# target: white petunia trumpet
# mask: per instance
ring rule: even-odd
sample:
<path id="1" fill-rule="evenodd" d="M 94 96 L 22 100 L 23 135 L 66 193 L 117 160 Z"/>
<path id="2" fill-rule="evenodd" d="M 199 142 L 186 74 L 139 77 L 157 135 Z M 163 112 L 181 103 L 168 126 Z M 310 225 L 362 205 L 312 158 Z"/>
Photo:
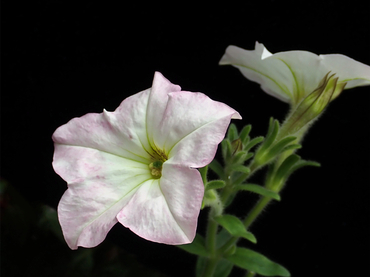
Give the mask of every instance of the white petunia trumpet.
<path id="1" fill-rule="evenodd" d="M 231 119 L 241 119 L 239 113 L 225 104 L 212 100 L 204 94 L 182 91 L 180 87 L 171 83 L 160 73 L 156 71 L 152 87 L 125 99 L 113 113 L 105 111 L 100 114 L 87 114 L 79 118 L 75 118 L 57 129 L 53 135 L 55 148 L 53 162 L 54 169 L 68 184 L 68 188 L 62 197 L 58 206 L 58 216 L 66 242 L 71 249 L 81 247 L 94 247 L 104 240 L 109 230 L 118 222 L 130 229 L 139 236 L 151 241 L 175 245 L 190 243 L 195 237 L 198 217 L 203 199 L 204 187 L 200 173 L 197 169 L 205 166 L 211 162 L 215 155 L 218 144 L 222 141 Z"/>
<path id="2" fill-rule="evenodd" d="M 332 100 L 339 95 L 343 88 L 348 89 L 359 86 L 370 85 L 370 66 L 359 62 L 340 54 L 319 55 L 306 51 L 289 51 L 272 54 L 265 48 L 263 44 L 256 42 L 254 50 L 249 51 L 232 45 L 228 46 L 224 55 L 219 62 L 222 65 L 232 65 L 240 70 L 245 77 L 260 84 L 262 89 L 267 93 L 285 102 L 289 102 L 294 107 L 300 103 L 306 96 L 314 91 L 320 84 L 328 73 L 335 74 L 335 78 L 338 78 L 336 84 L 338 88 L 333 95 Z"/>

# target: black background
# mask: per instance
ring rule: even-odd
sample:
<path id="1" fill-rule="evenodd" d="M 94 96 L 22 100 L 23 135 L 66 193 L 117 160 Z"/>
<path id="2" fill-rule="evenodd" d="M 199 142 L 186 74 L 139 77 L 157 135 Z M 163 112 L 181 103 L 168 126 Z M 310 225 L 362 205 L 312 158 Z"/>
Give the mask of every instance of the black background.
<path id="1" fill-rule="evenodd" d="M 252 136 L 265 135 L 269 116 L 283 120 L 289 106 L 266 94 L 255 84 L 247 80 L 235 68 L 217 65 L 228 45 L 232 44 L 247 49 L 254 49 L 255 40 L 263 43 L 271 53 L 292 50 L 305 50 L 320 54 L 341 53 L 369 65 L 370 6 L 362 1 L 352 1 L 344 5 L 336 1 L 285 2 L 268 0 L 263 2 L 251 1 L 241 5 L 217 1 L 210 4 L 190 4 L 186 2 L 172 2 L 171 6 L 157 4 L 119 4 L 115 2 L 99 2 L 30 1 L 26 4 L 3 0 L 2 49 L 1 135 L 1 176 L 31 203 L 43 203 L 55 208 L 66 187 L 65 183 L 52 169 L 53 146 L 51 136 L 55 129 L 73 118 L 92 112 L 113 111 L 124 98 L 151 86 L 154 71 L 160 71 L 173 83 L 180 85 L 183 90 L 199 91 L 238 110 L 243 117 L 242 122 L 234 122 L 240 127 L 252 123 Z M 334 101 L 306 137 L 299 153 L 303 158 L 321 162 L 322 168 L 305 168 L 291 178 L 282 194 L 282 201 L 269 207 L 251 229 L 258 239 L 258 244 L 251 247 L 287 267 L 294 276 L 367 276 L 369 272 L 369 99 L 370 87 L 361 87 L 345 91 Z M 107 238 L 128 252 L 132 252 L 140 262 L 169 276 L 192 276 L 195 262 L 194 257 L 174 247 L 156 244 L 142 240 L 123 227 L 116 225 Z M 239 195 L 229 212 L 241 216 L 256 198 L 250 194 Z M 30 265 L 29 276 L 38 276 L 38 268 Z M 206 219 L 206 210 L 201 212 L 200 222 Z M 14 266 L 22 264 L 23 260 L 14 260 Z M 204 224 L 200 223 L 200 232 L 204 231 Z M 241 276 L 237 270 L 233 276 Z"/>

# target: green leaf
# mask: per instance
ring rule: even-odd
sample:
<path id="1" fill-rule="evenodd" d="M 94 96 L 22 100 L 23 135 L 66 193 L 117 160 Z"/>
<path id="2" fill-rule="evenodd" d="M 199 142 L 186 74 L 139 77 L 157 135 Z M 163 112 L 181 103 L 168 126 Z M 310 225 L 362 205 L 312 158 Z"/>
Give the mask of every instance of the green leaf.
<path id="1" fill-rule="evenodd" d="M 279 129 L 279 123 L 277 120 L 273 120 L 271 117 L 270 122 L 267 135 L 263 145 L 260 147 L 266 149 L 271 146 L 275 139 L 278 133 Z"/>
<path id="2" fill-rule="evenodd" d="M 251 130 L 252 126 L 251 125 L 247 125 L 241 130 L 243 131 L 241 131 L 239 136 L 244 146 L 248 141 L 249 139 L 249 134 Z"/>
<path id="3" fill-rule="evenodd" d="M 225 277 L 229 276 L 229 275 L 231 271 L 234 266 L 235 265 L 231 262 L 225 259 L 221 259 L 217 264 L 215 269 L 213 277 Z"/>
<path id="4" fill-rule="evenodd" d="M 294 136 L 288 136 L 290 137 L 286 137 L 279 141 L 270 149 L 268 154 L 269 158 L 273 158 L 277 155 L 281 153 L 283 149 L 296 139 L 296 137 Z"/>
<path id="5" fill-rule="evenodd" d="M 229 127 L 227 135 L 227 139 L 230 141 L 233 141 L 238 138 L 238 131 L 236 125 L 233 123 L 231 123 Z"/>
<path id="6" fill-rule="evenodd" d="M 235 186 L 236 191 L 237 190 L 240 190 L 253 192 L 259 194 L 263 196 L 270 197 L 278 201 L 282 200 L 281 199 L 279 194 L 262 186 L 254 184 L 242 184 L 240 185 Z"/>
<path id="7" fill-rule="evenodd" d="M 201 277 L 203 275 L 203 271 L 204 271 L 206 265 L 207 259 L 206 257 L 198 256 L 196 264 L 196 270 L 195 268 L 196 276 L 197 277 Z"/>
<path id="8" fill-rule="evenodd" d="M 285 159 L 278 169 L 275 175 L 275 179 L 280 182 L 280 181 L 289 177 L 291 167 L 295 164 L 300 160 L 300 156 L 296 155 L 297 154 L 292 154 Z"/>
<path id="9" fill-rule="evenodd" d="M 217 234 L 216 247 L 217 249 L 223 246 L 228 240 L 232 238 L 232 236 L 226 229 L 222 228 L 220 232 Z"/>
<path id="10" fill-rule="evenodd" d="M 206 185 L 206 190 L 215 189 L 219 189 L 225 187 L 226 185 L 225 181 L 221 180 L 213 180 L 209 182 Z"/>
<path id="11" fill-rule="evenodd" d="M 203 237 L 200 235 L 198 233 L 192 243 L 188 244 L 181 245 L 177 245 L 177 247 L 190 253 L 193 254 L 204 257 L 208 256 L 208 253 L 205 247 L 205 241 Z"/>
<path id="12" fill-rule="evenodd" d="M 231 144 L 230 140 L 226 139 L 224 139 L 221 143 L 222 153 L 223 159 L 226 161 L 230 157 L 232 150 Z"/>
<path id="13" fill-rule="evenodd" d="M 289 174 L 291 174 L 298 169 L 305 166 L 312 166 L 319 167 L 321 166 L 320 163 L 312 161 L 300 160 L 300 161 L 295 164 L 295 165 L 291 167 Z"/>
<path id="14" fill-rule="evenodd" d="M 303 147 L 299 144 L 292 144 L 290 145 L 289 145 L 284 148 L 283 149 L 281 152 L 282 153 L 286 151 L 291 150 L 301 149 Z"/>
<path id="15" fill-rule="evenodd" d="M 264 139 L 264 137 L 262 136 L 258 136 L 260 137 L 257 137 L 253 139 L 247 144 L 245 145 L 243 150 L 248 151 L 253 147 L 258 144 L 262 142 Z"/>
<path id="16" fill-rule="evenodd" d="M 236 237 L 242 237 L 254 243 L 258 242 L 257 241 L 254 235 L 246 230 L 241 220 L 234 216 L 230 215 L 223 215 L 215 218 L 216 222 L 220 224 L 223 227 L 232 235 Z"/>
<path id="17" fill-rule="evenodd" d="M 221 179 L 224 179 L 224 169 L 220 163 L 216 160 L 215 159 L 208 165 L 210 169 L 216 173 Z"/>
<path id="18" fill-rule="evenodd" d="M 242 165 L 238 165 L 231 167 L 231 170 L 237 172 L 241 172 L 247 174 L 251 173 L 250 172 L 250 168 Z"/>
<path id="19" fill-rule="evenodd" d="M 225 259 L 221 259 L 216 265 L 213 277 L 228 277 L 234 265 L 229 261 Z M 207 260 L 207 258 L 203 257 L 198 257 L 196 265 L 196 277 L 200 277 L 203 276 L 203 272 L 205 268 Z"/>
<path id="20" fill-rule="evenodd" d="M 243 163 L 247 160 L 246 158 L 248 155 L 247 151 L 240 151 L 236 153 L 234 154 L 236 155 L 233 155 L 231 163 L 234 164 L 239 163 Z"/>
<path id="21" fill-rule="evenodd" d="M 225 258 L 235 265 L 244 269 L 255 272 L 258 274 L 265 276 L 278 276 L 289 277 L 290 275 L 288 270 L 282 266 L 270 260 L 266 257 L 256 252 L 249 249 L 243 248 L 237 248 L 234 254 Z"/>

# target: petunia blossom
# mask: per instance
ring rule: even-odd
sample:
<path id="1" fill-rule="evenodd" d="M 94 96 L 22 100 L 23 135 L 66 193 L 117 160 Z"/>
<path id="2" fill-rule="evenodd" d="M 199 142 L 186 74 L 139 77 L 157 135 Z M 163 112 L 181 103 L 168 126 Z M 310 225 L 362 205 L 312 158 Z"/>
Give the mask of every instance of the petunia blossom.
<path id="1" fill-rule="evenodd" d="M 240 70 L 245 77 L 260 84 L 262 89 L 267 93 L 285 102 L 289 102 L 292 106 L 296 106 L 303 99 L 317 88 L 322 80 L 329 72 L 338 78 L 337 84 L 340 88 L 345 85 L 344 89 L 348 89 L 359 86 L 370 85 L 370 67 L 341 54 L 317 55 L 307 51 L 289 51 L 272 54 L 265 48 L 263 44 L 256 42 L 254 50 L 249 51 L 232 45 L 227 48 L 225 53 L 220 62 L 221 65 L 232 65 Z M 333 96 L 332 100 L 342 92 L 338 90 Z"/>
<path id="2" fill-rule="evenodd" d="M 75 118 L 57 129 L 53 135 L 55 149 L 53 161 L 54 170 L 68 183 L 68 188 L 62 197 L 58 206 L 58 216 L 66 242 L 71 249 L 81 247 L 94 247 L 104 240 L 109 230 L 118 222 L 141 237 L 151 241 L 173 245 L 190 243 L 194 239 L 204 192 L 204 187 L 201 176 L 197 168 L 203 167 L 211 162 L 232 118 L 241 119 L 239 113 L 225 104 L 212 100 L 204 94 L 182 91 L 180 87 L 171 83 L 160 73 L 155 72 L 152 87 L 125 99 L 113 113 L 105 110 L 101 114 L 89 113 L 79 118 Z"/>

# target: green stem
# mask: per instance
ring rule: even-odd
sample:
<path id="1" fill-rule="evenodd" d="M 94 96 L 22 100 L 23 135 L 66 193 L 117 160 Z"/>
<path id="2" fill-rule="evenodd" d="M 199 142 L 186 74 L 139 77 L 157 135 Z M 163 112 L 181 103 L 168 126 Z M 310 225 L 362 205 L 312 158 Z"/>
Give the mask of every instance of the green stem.
<path id="1" fill-rule="evenodd" d="M 206 239 L 206 247 L 208 251 L 209 255 L 209 259 L 208 257 L 206 264 L 202 277 L 212 277 L 219 258 L 217 255 L 216 248 L 216 237 L 218 228 L 218 224 L 217 223 L 213 218 L 217 215 L 217 210 L 213 207 L 211 207 L 209 214 L 208 224 L 207 228 Z"/>
<path id="2" fill-rule="evenodd" d="M 253 277 L 257 274 L 255 272 L 249 271 L 246 273 L 246 277 Z"/>

